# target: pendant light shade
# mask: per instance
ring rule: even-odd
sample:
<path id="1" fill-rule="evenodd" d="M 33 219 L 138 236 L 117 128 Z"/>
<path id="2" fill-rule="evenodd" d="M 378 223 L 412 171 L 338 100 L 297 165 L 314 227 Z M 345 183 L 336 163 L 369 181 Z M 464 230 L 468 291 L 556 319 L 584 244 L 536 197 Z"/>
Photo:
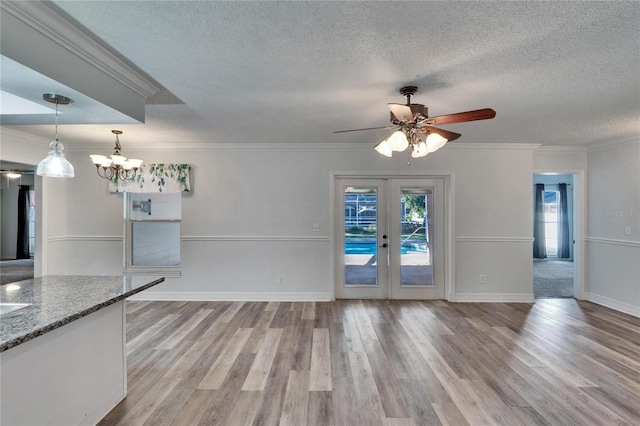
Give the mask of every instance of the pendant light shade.
<path id="1" fill-rule="evenodd" d="M 441 148 L 446 144 L 448 140 L 439 134 L 434 132 L 430 132 L 426 139 L 426 143 L 428 148 L 428 152 L 431 153 Z"/>
<path id="2" fill-rule="evenodd" d="M 58 140 L 58 104 L 67 105 L 72 101 L 68 98 L 60 95 L 44 94 L 43 99 L 48 102 L 56 103 L 55 128 L 55 138 L 49 145 L 50 150 L 46 158 L 41 161 L 37 166 L 36 175 L 47 177 L 70 178 L 74 178 L 74 169 L 70 162 L 65 157 L 63 152 L 64 146 Z"/>
<path id="3" fill-rule="evenodd" d="M 387 140 L 390 147 L 393 151 L 404 151 L 409 145 L 407 137 L 402 131 L 395 131 Z"/>
<path id="4" fill-rule="evenodd" d="M 374 148 L 377 152 L 387 157 L 391 157 L 393 151 L 388 142 L 387 138 L 376 145 Z"/>
<path id="5" fill-rule="evenodd" d="M 72 165 L 65 157 L 63 151 L 63 144 L 56 140 L 52 141 L 49 146 L 50 150 L 46 158 L 44 159 L 38 164 L 36 174 L 42 176 L 64 178 L 70 178 L 74 177 L 74 169 Z"/>

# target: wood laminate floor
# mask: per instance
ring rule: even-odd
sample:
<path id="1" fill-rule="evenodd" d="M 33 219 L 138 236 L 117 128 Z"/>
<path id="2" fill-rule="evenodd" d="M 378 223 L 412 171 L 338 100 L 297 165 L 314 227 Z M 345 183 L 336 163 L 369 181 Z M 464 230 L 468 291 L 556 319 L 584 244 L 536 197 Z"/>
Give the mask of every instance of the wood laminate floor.
<path id="1" fill-rule="evenodd" d="M 455 304 L 439 301 L 341 301 L 322 303 L 248 302 L 127 302 L 128 397 L 105 417 L 99 425 L 398 425 L 589 425 L 640 424 L 640 320 L 587 302 L 570 299 L 544 299 L 532 304 Z"/>

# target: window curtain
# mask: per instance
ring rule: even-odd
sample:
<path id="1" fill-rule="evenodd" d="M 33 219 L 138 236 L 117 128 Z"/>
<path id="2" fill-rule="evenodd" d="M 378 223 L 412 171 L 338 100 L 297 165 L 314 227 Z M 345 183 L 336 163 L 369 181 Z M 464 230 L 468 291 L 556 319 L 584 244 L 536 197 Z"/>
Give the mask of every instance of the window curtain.
<path id="1" fill-rule="evenodd" d="M 545 236 L 544 204 L 543 202 L 544 198 L 544 184 L 536 184 L 535 189 L 534 216 L 534 233 L 533 256 L 535 258 L 542 259 L 547 257 L 546 251 Z"/>
<path id="2" fill-rule="evenodd" d="M 118 181 L 118 179 L 114 179 L 109 183 L 109 192 L 151 193 L 164 193 L 187 192 L 191 192 L 190 177 L 190 166 L 187 164 L 142 164 L 134 180 L 124 181 Z"/>
<path id="3" fill-rule="evenodd" d="M 570 245 L 571 243 L 569 233 L 569 220 L 568 213 L 567 190 L 567 184 L 561 183 L 559 186 L 558 218 L 558 258 L 570 258 Z"/>
<path id="4" fill-rule="evenodd" d="M 20 185 L 18 195 L 18 223 L 17 236 L 16 259 L 30 259 L 29 246 L 29 223 L 30 201 L 29 191 L 30 187 L 27 185 Z"/>

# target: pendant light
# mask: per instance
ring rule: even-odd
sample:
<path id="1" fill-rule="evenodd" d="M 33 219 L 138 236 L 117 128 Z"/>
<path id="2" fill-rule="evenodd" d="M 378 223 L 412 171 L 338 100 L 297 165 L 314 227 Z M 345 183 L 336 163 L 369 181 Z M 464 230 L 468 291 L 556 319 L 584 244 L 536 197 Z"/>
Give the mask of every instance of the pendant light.
<path id="1" fill-rule="evenodd" d="M 58 105 L 68 105 L 72 100 L 62 95 L 48 94 L 44 94 L 43 99 L 48 102 L 55 103 L 56 107 L 55 118 L 55 138 L 49 145 L 50 150 L 46 158 L 38 164 L 36 173 L 40 176 L 64 178 L 70 178 L 74 177 L 74 169 L 70 162 L 66 160 L 63 152 L 64 146 L 58 140 Z"/>
<path id="2" fill-rule="evenodd" d="M 115 148 L 113 153 L 110 158 L 103 155 L 90 155 L 92 161 L 96 167 L 97 174 L 101 177 L 110 180 L 122 181 L 133 180 L 136 176 L 137 172 L 143 161 L 139 159 L 129 159 L 121 154 L 122 148 L 118 137 L 124 132 L 117 130 L 111 130 L 115 137 Z"/>

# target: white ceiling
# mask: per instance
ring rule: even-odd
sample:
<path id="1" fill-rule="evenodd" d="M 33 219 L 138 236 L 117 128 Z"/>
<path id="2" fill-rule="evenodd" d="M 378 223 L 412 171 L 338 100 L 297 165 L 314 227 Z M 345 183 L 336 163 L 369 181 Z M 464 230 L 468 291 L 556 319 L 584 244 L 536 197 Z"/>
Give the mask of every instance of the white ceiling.
<path id="1" fill-rule="evenodd" d="M 166 1 L 55 1 L 56 5 L 174 95 L 146 103 L 146 124 L 120 124 L 123 144 L 258 143 L 377 143 L 390 132 L 382 130 L 332 135 L 334 130 L 388 125 L 388 102 L 404 102 L 397 89 L 410 83 L 420 87 L 412 102 L 427 104 L 431 116 L 489 107 L 498 112 L 494 120 L 441 126 L 463 135 L 454 143 L 535 143 L 572 146 L 637 139 L 640 134 L 640 53 L 639 2 L 262 2 Z M 63 126 L 59 132 L 65 142 L 85 143 L 112 141 L 109 124 Z M 16 130 L 51 137 L 52 126 L 20 125 Z"/>

